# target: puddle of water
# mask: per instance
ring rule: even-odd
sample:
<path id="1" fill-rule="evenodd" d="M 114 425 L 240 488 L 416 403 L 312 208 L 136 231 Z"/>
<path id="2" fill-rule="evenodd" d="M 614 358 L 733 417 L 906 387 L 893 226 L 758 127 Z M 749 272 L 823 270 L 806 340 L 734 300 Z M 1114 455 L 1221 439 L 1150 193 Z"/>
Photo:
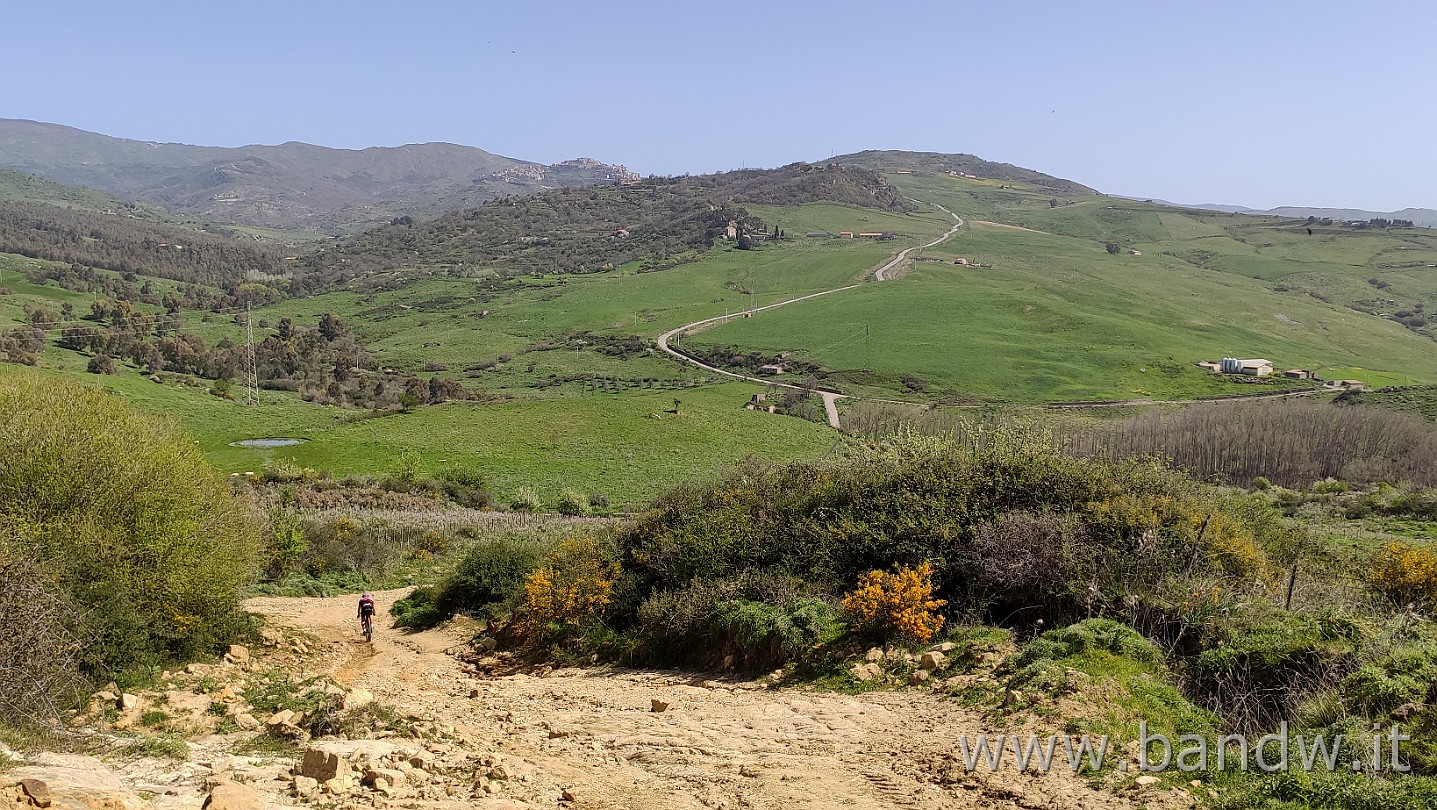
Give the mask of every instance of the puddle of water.
<path id="1" fill-rule="evenodd" d="M 259 438 L 238 441 L 229 443 L 231 446 L 235 446 L 255 448 L 270 448 L 297 445 L 305 442 L 305 439 L 287 438 Z"/>

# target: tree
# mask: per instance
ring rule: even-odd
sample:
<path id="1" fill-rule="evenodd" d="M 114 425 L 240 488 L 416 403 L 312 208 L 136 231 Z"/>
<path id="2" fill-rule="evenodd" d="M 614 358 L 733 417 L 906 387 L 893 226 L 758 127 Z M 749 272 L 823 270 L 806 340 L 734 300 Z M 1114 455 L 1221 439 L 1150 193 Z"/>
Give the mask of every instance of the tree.
<path id="1" fill-rule="evenodd" d="M 113 375 L 116 369 L 113 359 L 106 354 L 100 353 L 91 358 L 87 365 L 87 372 L 95 374 Z"/>
<path id="2" fill-rule="evenodd" d="M 1058 207 L 1059 201 L 1055 198 L 1050 198 L 1049 205 L 1050 203 L 1050 208 L 1054 208 Z"/>
<path id="3" fill-rule="evenodd" d="M 1104 245 L 1109 254 L 1115 255 L 1121 252 L 1121 246 L 1114 242 L 1108 242 Z"/>
<path id="4" fill-rule="evenodd" d="M 329 312 L 323 313 L 319 321 L 318 330 L 320 334 L 326 342 L 331 342 L 339 338 L 345 330 L 342 321 Z"/>

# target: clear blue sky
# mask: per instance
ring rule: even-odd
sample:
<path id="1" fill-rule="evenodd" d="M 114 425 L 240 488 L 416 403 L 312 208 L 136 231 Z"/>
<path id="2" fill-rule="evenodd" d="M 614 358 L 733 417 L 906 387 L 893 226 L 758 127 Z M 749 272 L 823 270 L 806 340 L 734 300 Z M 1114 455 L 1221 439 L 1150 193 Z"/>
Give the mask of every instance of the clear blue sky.
<path id="1" fill-rule="evenodd" d="M 192 2 L 23 0 L 6 9 L 0 117 L 39 119 L 128 138 L 214 145 L 299 141 L 345 148 L 444 140 L 547 163 L 584 154 L 661 175 L 780 164 L 870 148 L 968 152 L 1078 180 L 1110 193 L 1265 207 L 1292 204 L 1390 209 L 1437 206 L 1437 3 L 1426 0 L 1387 2 L 1067 2 L 723 3 L 655 2 L 396 2 L 297 0 L 232 3 Z"/>

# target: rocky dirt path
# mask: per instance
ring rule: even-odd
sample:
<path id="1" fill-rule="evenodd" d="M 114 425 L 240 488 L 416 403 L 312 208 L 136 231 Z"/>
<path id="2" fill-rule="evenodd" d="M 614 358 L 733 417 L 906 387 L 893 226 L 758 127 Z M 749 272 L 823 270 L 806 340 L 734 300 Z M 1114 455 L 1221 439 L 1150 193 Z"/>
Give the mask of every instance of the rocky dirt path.
<path id="1" fill-rule="evenodd" d="M 505 798 L 522 807 L 641 808 L 1133 808 L 1137 796 L 1094 790 L 1065 769 L 1042 776 L 1013 771 L 968 774 L 958 760 L 957 736 L 985 731 L 983 720 L 953 699 L 918 690 L 872 692 L 859 696 L 770 688 L 761 682 L 720 680 L 669 672 L 593 669 L 560 669 L 530 674 L 484 676 L 452 654 L 465 640 L 462 628 L 405 633 L 380 622 L 371 645 L 359 637 L 353 596 L 329 598 L 256 598 L 247 607 L 268 617 L 269 624 L 340 642 L 310 664 L 348 686 L 370 690 L 384 703 L 449 729 L 461 743 L 498 752 L 519 777 Z M 381 617 L 404 591 L 375 593 Z M 668 705 L 656 713 L 654 700 Z"/>

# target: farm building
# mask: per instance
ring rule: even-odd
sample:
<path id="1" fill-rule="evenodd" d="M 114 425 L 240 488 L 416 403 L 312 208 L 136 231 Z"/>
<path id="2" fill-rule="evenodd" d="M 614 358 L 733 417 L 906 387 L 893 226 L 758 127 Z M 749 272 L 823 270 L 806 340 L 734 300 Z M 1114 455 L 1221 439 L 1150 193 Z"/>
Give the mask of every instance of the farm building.
<path id="1" fill-rule="evenodd" d="M 758 367 L 757 372 L 758 374 L 768 376 L 774 376 L 781 375 L 785 372 L 783 366 L 775 364 L 767 364 Z"/>
<path id="2" fill-rule="evenodd" d="M 1216 362 L 1208 361 L 1203 361 L 1196 364 L 1199 368 L 1204 369 L 1213 373 L 1219 373 L 1221 370 L 1221 364 Z"/>
<path id="3" fill-rule="evenodd" d="M 1242 374 L 1261 377 L 1271 375 L 1275 368 L 1270 361 L 1263 359 L 1242 359 L 1227 357 L 1222 359 L 1220 366 L 1221 372 L 1225 374 Z"/>
<path id="4" fill-rule="evenodd" d="M 850 231 L 843 231 L 839 233 L 839 238 L 846 238 L 850 239 L 854 238 L 854 233 Z"/>
<path id="5" fill-rule="evenodd" d="M 1314 371 L 1303 369 L 1290 369 L 1284 372 L 1285 377 L 1296 379 L 1315 379 L 1316 375 Z"/>

